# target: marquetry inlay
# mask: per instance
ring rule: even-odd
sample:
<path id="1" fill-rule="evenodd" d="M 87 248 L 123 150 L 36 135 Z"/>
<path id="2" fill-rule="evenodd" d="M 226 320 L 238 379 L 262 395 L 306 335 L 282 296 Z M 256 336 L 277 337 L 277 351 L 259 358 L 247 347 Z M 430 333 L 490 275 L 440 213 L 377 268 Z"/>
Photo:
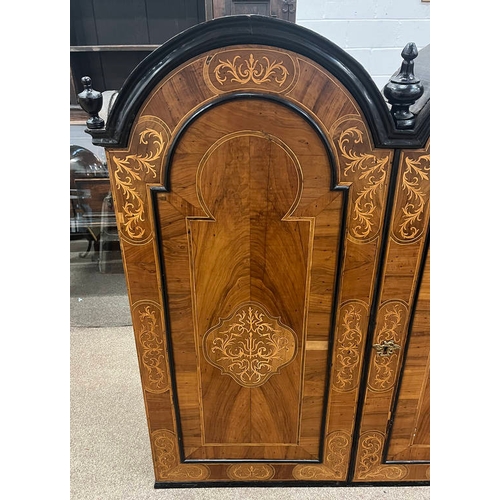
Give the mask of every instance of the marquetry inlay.
<path id="1" fill-rule="evenodd" d="M 386 346 L 387 355 L 373 355 L 368 383 L 370 388 L 375 391 L 382 391 L 391 388 L 394 384 L 396 377 L 396 370 L 401 352 L 400 345 L 401 343 L 407 316 L 407 307 L 403 302 L 397 301 L 391 301 L 386 303 L 380 308 L 379 315 L 381 320 L 377 328 L 374 338 L 374 345 Z M 390 343 L 398 347 L 390 349 Z"/>
<path id="2" fill-rule="evenodd" d="M 430 154 L 418 154 L 406 152 L 404 155 L 402 168 L 400 196 L 401 200 L 397 200 L 400 207 L 396 215 L 393 230 L 393 237 L 398 241 L 402 243 L 413 241 L 422 236 L 426 225 L 426 211 L 428 211 L 430 190 Z"/>
<path id="3" fill-rule="evenodd" d="M 279 373 L 280 369 L 290 363 L 296 355 L 297 341 L 297 335 L 291 328 L 283 324 L 278 317 L 271 316 L 261 304 L 251 302 L 240 305 L 230 317 L 225 319 L 220 319 L 219 323 L 206 332 L 203 343 L 205 357 L 214 366 L 220 369 L 223 374 L 231 376 L 239 384 L 246 387 L 257 387 L 263 384 L 273 375 Z"/>
<path id="4" fill-rule="evenodd" d="M 138 331 L 137 336 L 138 342 L 137 346 L 141 363 L 140 365 L 144 374 L 144 385 L 146 389 L 151 392 L 162 392 L 169 388 L 169 383 L 167 375 L 166 360 L 166 354 L 160 309 L 157 304 L 146 302 L 142 302 L 133 307 L 133 316 L 136 321 Z"/>
<path id="5" fill-rule="evenodd" d="M 356 177 L 358 181 L 355 187 L 354 203 L 351 231 L 351 237 L 364 240 L 371 237 L 377 231 L 376 216 L 380 217 L 378 206 L 378 197 L 386 183 L 389 160 L 389 155 L 377 156 L 371 153 L 361 151 L 364 141 L 363 133 L 357 126 L 351 126 L 341 132 L 337 142 L 343 161 L 343 176 L 347 178 L 351 176 Z"/>
<path id="6" fill-rule="evenodd" d="M 415 481 L 428 480 L 428 292 L 421 274 L 429 224 L 430 190 L 429 147 L 422 144 L 428 129 L 421 121 L 418 130 L 395 130 L 384 102 L 365 73 L 337 48 L 286 23 L 274 24 L 263 16 L 228 16 L 178 36 L 138 67 L 112 108 L 106 130 L 93 134 L 98 143 L 107 144 L 106 155 L 130 304 L 157 487 L 245 484 L 344 483 Z"/>
<path id="7" fill-rule="evenodd" d="M 336 431 L 327 436 L 326 443 L 326 451 L 324 463 L 316 465 L 299 465 L 294 468 L 293 474 L 296 479 L 303 480 L 323 480 L 327 479 L 334 480 L 342 480 L 346 478 L 349 459 L 349 451 L 351 444 L 351 438 L 347 433 L 340 431 Z"/>
<path id="8" fill-rule="evenodd" d="M 343 305 L 340 311 L 340 319 L 339 333 L 336 343 L 333 383 L 336 390 L 347 391 L 357 387 L 360 361 L 361 342 L 363 337 L 363 332 L 367 325 L 368 311 L 366 304 L 361 301 L 352 301 Z"/>
<path id="9" fill-rule="evenodd" d="M 204 79 L 214 92 L 224 92 L 245 89 L 263 90 L 281 93 L 287 91 L 295 80 L 297 69 L 297 65 L 290 55 L 283 52 L 271 49 L 256 48 L 252 49 L 227 50 L 208 57 L 204 70 Z"/>
<path id="10" fill-rule="evenodd" d="M 141 224 L 144 220 L 144 201 L 134 184 L 141 179 L 141 171 L 145 174 L 150 173 L 156 178 L 156 163 L 164 149 L 165 143 L 161 133 L 149 128 L 140 133 L 139 138 L 140 143 L 145 144 L 151 143 L 152 149 L 142 156 L 137 154 L 129 155 L 122 159 L 117 156 L 112 157 L 116 166 L 114 170 L 114 177 L 117 188 L 123 195 L 125 202 L 122 209 L 124 219 L 122 225 L 122 229 L 131 239 L 138 239 L 142 237 L 144 233 L 144 229 Z"/>
<path id="11" fill-rule="evenodd" d="M 382 434 L 378 432 L 371 432 L 363 434 L 360 438 L 360 450 L 358 466 L 356 473 L 357 479 L 366 480 L 370 479 L 383 481 L 398 480 L 402 480 L 408 473 L 408 469 L 403 465 L 393 465 L 381 464 L 384 438 Z"/>
<path id="12" fill-rule="evenodd" d="M 176 437 L 171 431 L 163 430 L 159 430 L 152 433 L 152 446 L 154 463 L 156 472 L 158 479 L 163 480 L 181 481 L 186 480 L 202 480 L 207 478 L 211 472 L 205 465 L 179 463 L 178 454 L 176 448 Z"/>
<path id="13" fill-rule="evenodd" d="M 213 71 L 218 82 L 222 85 L 227 81 L 228 77 L 231 77 L 231 82 L 236 82 L 244 85 L 251 81 L 258 85 L 264 83 L 273 81 L 280 87 L 284 84 L 289 74 L 282 61 L 278 62 L 275 59 L 272 63 L 268 57 L 264 56 L 259 60 L 254 57 L 253 53 L 250 53 L 249 57 L 243 60 L 238 55 L 234 57 L 232 61 L 228 60 L 219 62 Z"/>
<path id="14" fill-rule="evenodd" d="M 143 244 L 151 238 L 151 222 L 149 218 L 148 196 L 147 183 L 158 184 L 162 182 L 162 174 L 163 162 L 170 137 L 170 132 L 166 124 L 156 116 L 145 115 L 139 119 L 133 133 L 134 138 L 126 151 L 112 150 L 107 152 L 107 156 L 110 167 L 110 174 L 114 191 L 114 201 L 117 218 L 117 224 L 122 238 L 133 244 Z"/>
<path id="15" fill-rule="evenodd" d="M 236 465 L 233 465 L 228 468 L 227 474 L 231 479 L 236 480 L 250 481 L 255 480 L 267 480 L 272 478 L 275 474 L 275 470 L 271 465 L 263 464 L 240 464 Z"/>

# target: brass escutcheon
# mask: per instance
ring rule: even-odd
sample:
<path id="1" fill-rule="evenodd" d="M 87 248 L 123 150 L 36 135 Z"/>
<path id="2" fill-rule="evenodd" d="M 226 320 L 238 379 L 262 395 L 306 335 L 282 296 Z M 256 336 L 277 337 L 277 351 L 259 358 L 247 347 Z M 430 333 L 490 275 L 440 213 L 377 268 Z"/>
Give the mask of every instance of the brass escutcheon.
<path id="1" fill-rule="evenodd" d="M 373 347 L 376 351 L 378 356 L 388 356 L 392 355 L 395 351 L 401 349 L 401 346 L 395 343 L 394 340 L 385 340 L 378 344 L 374 344 Z"/>

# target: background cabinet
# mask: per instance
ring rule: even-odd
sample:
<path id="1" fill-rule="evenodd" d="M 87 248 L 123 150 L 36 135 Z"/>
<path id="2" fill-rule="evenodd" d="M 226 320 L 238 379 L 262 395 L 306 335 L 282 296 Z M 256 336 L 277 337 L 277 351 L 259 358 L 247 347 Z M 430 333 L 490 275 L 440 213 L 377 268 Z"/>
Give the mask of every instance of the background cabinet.
<path id="1" fill-rule="evenodd" d="M 90 130 L 95 144 L 105 146 L 128 289 L 156 476 L 156 486 L 258 483 L 299 484 L 394 483 L 425 484 L 429 479 L 429 104 L 420 103 L 418 115 L 408 114 L 404 123 L 396 121 L 372 80 L 355 60 L 322 37 L 291 23 L 258 16 L 229 16 L 196 26 L 162 46 L 141 65 L 123 87 L 111 111 L 106 128 Z"/>
<path id="2" fill-rule="evenodd" d="M 94 85 L 101 90 L 119 90 L 130 73 L 152 50 L 182 31 L 206 20 L 229 15 L 242 14 L 259 14 L 295 22 L 295 0 L 151 0 L 130 1 L 116 0 L 71 0 L 70 17 L 70 45 L 71 83 L 70 104 L 77 105 L 76 95 L 82 90 L 81 77 L 91 74 Z"/>
<path id="3" fill-rule="evenodd" d="M 76 95 L 82 90 L 81 77 L 91 75 L 96 88 L 103 90 L 119 90 L 126 78 L 132 71 L 149 53 L 167 40 L 189 27 L 205 21 L 205 0 L 177 0 L 173 1 L 155 0 L 124 1 L 120 0 L 71 0 L 70 19 L 70 58 L 72 83 L 71 104 L 76 104 Z"/>
<path id="4" fill-rule="evenodd" d="M 253 14 L 262 15 L 294 22 L 296 18 L 296 0 L 206 0 L 207 19 L 215 18 L 230 15 Z"/>

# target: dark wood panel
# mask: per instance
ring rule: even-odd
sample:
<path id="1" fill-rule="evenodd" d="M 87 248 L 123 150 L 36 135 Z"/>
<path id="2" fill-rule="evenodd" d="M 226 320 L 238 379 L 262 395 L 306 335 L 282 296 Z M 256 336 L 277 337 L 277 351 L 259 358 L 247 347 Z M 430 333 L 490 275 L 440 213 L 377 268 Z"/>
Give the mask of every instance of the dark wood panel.
<path id="1" fill-rule="evenodd" d="M 135 67 L 147 56 L 149 52 L 140 51 L 120 52 L 100 52 L 100 58 L 103 76 L 103 85 L 102 90 L 119 90 L 122 86 L 124 82 L 124 77 L 128 76 Z"/>
<path id="2" fill-rule="evenodd" d="M 80 81 L 83 76 L 90 76 L 93 81 L 93 87 L 101 91 L 120 89 L 127 77 L 139 62 L 147 56 L 152 50 L 137 49 L 137 46 L 153 46 L 161 44 L 186 29 L 205 20 L 204 4 L 202 0 L 178 0 L 174 1 L 154 0 L 98 0 L 73 0 L 71 4 L 70 43 L 83 51 L 85 46 L 89 46 L 88 52 L 80 55 L 71 54 L 70 62 L 73 84 L 76 88 L 80 88 Z M 107 47 L 106 51 L 95 52 L 92 48 Z M 117 46 L 117 50 L 113 51 L 112 46 Z"/>
<path id="3" fill-rule="evenodd" d="M 226 2 L 226 13 L 228 10 L 231 15 L 248 14 L 255 14 L 269 16 L 270 14 L 270 4 L 269 0 L 260 2 L 256 1 L 247 2 L 249 1 L 243 1 L 229 0 L 229 2 Z"/>
<path id="4" fill-rule="evenodd" d="M 145 1 L 129 0 L 101 0 L 93 2 L 96 29 L 97 33 L 98 43 L 103 45 L 122 44 L 147 44 L 151 43 L 149 39 L 148 24 Z"/>
<path id="5" fill-rule="evenodd" d="M 98 39 L 95 22 L 95 16 L 93 6 L 93 0 L 71 0 L 70 5 L 70 45 L 94 45 L 98 44 Z"/>
<path id="6" fill-rule="evenodd" d="M 80 81 L 83 76 L 91 76 L 92 80 L 92 87 L 100 91 L 120 90 L 129 74 L 151 51 L 121 50 L 115 51 L 83 52 L 71 52 L 70 57 L 72 72 L 73 83 L 77 93 L 81 92 L 84 88 Z"/>
<path id="7" fill-rule="evenodd" d="M 147 14 L 149 35 L 150 43 L 157 44 L 161 44 L 175 35 L 192 26 L 205 20 L 204 4 L 203 0 L 181 0 L 164 2 L 164 0 L 145 0 Z"/>
<path id="8" fill-rule="evenodd" d="M 296 20 L 296 0 L 206 0 L 208 5 L 207 13 L 214 18 L 232 15 L 248 15 L 250 14 L 268 16 L 293 22 Z"/>

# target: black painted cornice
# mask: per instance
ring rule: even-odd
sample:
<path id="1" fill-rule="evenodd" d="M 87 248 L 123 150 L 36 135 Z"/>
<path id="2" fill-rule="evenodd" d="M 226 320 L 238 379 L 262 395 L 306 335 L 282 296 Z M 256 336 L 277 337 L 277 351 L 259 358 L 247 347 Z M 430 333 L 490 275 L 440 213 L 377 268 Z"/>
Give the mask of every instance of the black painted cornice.
<path id="1" fill-rule="evenodd" d="M 121 88 L 103 129 L 86 130 L 93 138 L 93 144 L 105 147 L 126 147 L 133 122 L 143 102 L 157 84 L 169 73 L 183 63 L 207 51 L 233 45 L 246 44 L 269 45 L 292 51 L 311 59 L 323 67 L 341 82 L 351 93 L 363 112 L 371 130 L 375 147 L 408 148 L 423 147 L 429 138 L 430 128 L 430 105 L 425 105 L 417 116 L 414 128 L 409 130 L 397 130 L 385 98 L 363 66 L 341 48 L 324 37 L 308 29 L 293 23 L 264 16 L 244 15 L 222 17 L 196 25 L 173 37 L 150 54 L 134 69 Z"/>

